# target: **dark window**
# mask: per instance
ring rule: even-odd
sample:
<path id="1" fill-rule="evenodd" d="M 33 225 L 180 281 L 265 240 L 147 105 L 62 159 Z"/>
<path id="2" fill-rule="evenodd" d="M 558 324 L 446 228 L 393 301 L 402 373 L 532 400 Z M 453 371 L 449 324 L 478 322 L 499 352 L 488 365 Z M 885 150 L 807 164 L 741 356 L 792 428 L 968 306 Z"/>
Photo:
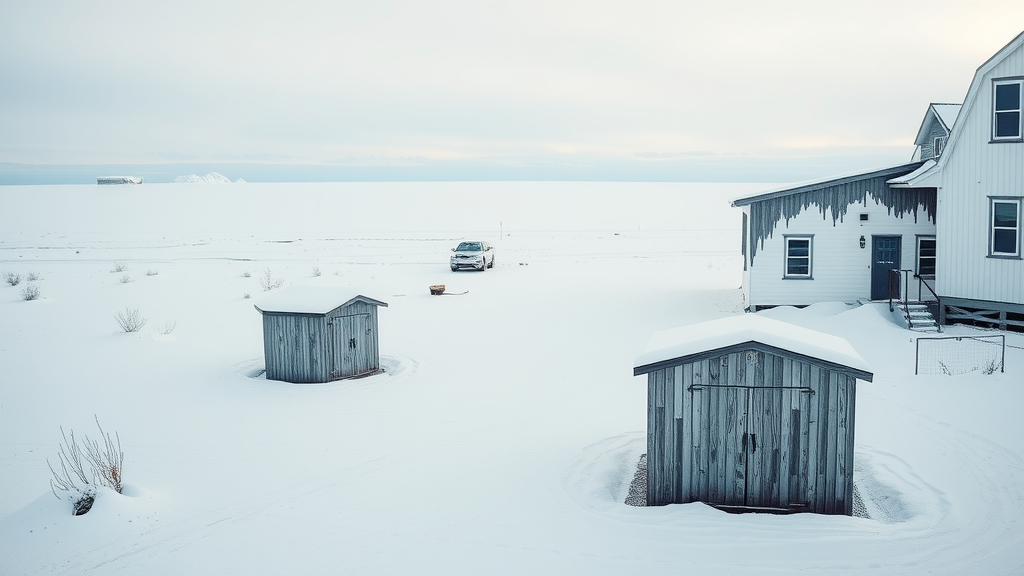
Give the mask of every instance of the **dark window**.
<path id="1" fill-rule="evenodd" d="M 993 135 L 995 139 L 1021 139 L 1021 114 L 1022 110 L 1021 103 L 1021 94 L 1022 82 L 1017 80 L 1012 82 L 998 83 L 994 85 L 994 104 Z"/>
<path id="2" fill-rule="evenodd" d="M 811 248 L 812 238 L 808 236 L 790 236 L 785 238 L 786 252 L 785 273 L 785 277 L 790 278 L 811 278 Z"/>
<path id="3" fill-rule="evenodd" d="M 991 237 L 991 254 L 1002 256 L 1019 256 L 1019 243 L 1020 223 L 1019 219 L 1020 205 L 1020 200 L 1015 199 L 999 200 L 993 199 L 992 204 Z"/>
<path id="4" fill-rule="evenodd" d="M 934 237 L 918 237 L 918 261 L 917 274 L 920 276 L 935 276 L 936 249 L 936 241 Z"/>

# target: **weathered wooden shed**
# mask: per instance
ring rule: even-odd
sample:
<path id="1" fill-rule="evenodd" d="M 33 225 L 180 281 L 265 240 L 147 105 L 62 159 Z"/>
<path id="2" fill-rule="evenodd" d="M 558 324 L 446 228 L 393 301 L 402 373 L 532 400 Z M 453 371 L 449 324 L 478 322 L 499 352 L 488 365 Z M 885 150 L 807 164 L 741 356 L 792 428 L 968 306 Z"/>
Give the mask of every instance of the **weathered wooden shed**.
<path id="1" fill-rule="evenodd" d="M 255 307 L 262 314 L 266 371 L 266 378 L 296 383 L 319 383 L 371 374 L 380 370 L 377 307 L 388 305 L 384 302 L 337 288 L 310 286 L 294 286 L 285 289 L 259 302 Z"/>
<path id="2" fill-rule="evenodd" d="M 852 515 L 853 497 L 854 419 L 857 378 L 870 382 L 873 377 L 866 363 L 844 339 L 753 314 L 745 314 L 656 333 L 634 365 L 634 375 L 648 375 L 647 505 L 701 501 L 724 509 Z"/>

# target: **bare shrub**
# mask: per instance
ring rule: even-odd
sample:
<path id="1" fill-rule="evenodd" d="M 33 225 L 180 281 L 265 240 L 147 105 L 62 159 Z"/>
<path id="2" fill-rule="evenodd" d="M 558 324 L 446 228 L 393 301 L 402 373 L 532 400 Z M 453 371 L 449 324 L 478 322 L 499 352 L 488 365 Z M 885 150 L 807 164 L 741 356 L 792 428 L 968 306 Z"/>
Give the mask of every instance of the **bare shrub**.
<path id="1" fill-rule="evenodd" d="M 250 293 L 244 293 L 243 298 L 246 299 L 250 299 L 251 297 Z"/>
<path id="2" fill-rule="evenodd" d="M 70 435 L 70 441 L 61 426 L 61 432 L 64 442 L 59 446 L 60 450 L 58 457 L 61 471 L 58 473 L 47 458 L 47 463 L 53 476 L 50 482 L 51 490 L 58 499 L 68 499 L 73 504 L 74 515 L 80 515 L 90 511 L 96 496 L 96 487 L 93 481 L 93 474 L 86 473 L 85 466 L 87 460 L 82 450 L 75 439 L 73 430 Z"/>
<path id="3" fill-rule="evenodd" d="M 313 267 L 312 272 L 312 276 L 315 277 L 319 277 L 321 276 L 321 272 L 319 268 L 320 267 Z"/>
<path id="4" fill-rule="evenodd" d="M 123 272 L 128 270 L 128 265 L 124 262 L 114 262 L 114 266 L 111 270 L 111 273 L 118 273 Z"/>
<path id="5" fill-rule="evenodd" d="M 35 300 L 39 298 L 41 294 L 39 287 L 35 284 L 27 284 L 21 291 L 21 295 L 24 301 L 28 301 Z"/>
<path id="6" fill-rule="evenodd" d="M 128 333 L 133 332 L 138 332 L 146 324 L 148 319 L 142 316 L 137 309 L 126 308 L 123 312 L 114 313 L 114 316 L 118 324 L 124 332 Z"/>
<path id="7" fill-rule="evenodd" d="M 159 271 L 150 269 L 146 271 L 146 276 L 155 276 L 159 274 Z"/>
<path id="8" fill-rule="evenodd" d="M 162 327 L 160 328 L 160 332 L 164 335 L 168 335 L 172 333 L 176 326 L 176 321 L 170 321 L 164 323 Z"/>
<path id="9" fill-rule="evenodd" d="M 120 444 L 119 437 L 115 431 L 114 440 L 109 434 L 104 432 L 97 418 L 94 416 L 103 444 L 85 437 L 85 454 L 93 469 L 95 476 L 98 480 L 100 485 L 108 487 L 119 493 L 123 493 L 123 464 L 124 456 Z"/>
<path id="10" fill-rule="evenodd" d="M 22 278 L 20 274 L 18 274 L 11 272 L 5 272 L 3 275 L 3 280 L 11 286 L 16 286 L 20 283 Z"/>
<path id="11" fill-rule="evenodd" d="M 981 368 L 982 373 L 986 375 L 990 375 L 995 373 L 997 371 L 1002 371 L 1003 366 L 1001 360 L 991 359 L 983 366 Z"/>
<path id="12" fill-rule="evenodd" d="M 38 274 L 33 272 L 27 274 L 27 281 L 32 282 L 37 281 L 41 279 L 41 276 Z"/>
<path id="13" fill-rule="evenodd" d="M 251 277 L 251 273 L 248 271 L 244 271 L 242 274 L 243 277 L 247 278 Z"/>
<path id="14" fill-rule="evenodd" d="M 61 426 L 62 442 L 58 456 L 60 472 L 55 469 L 47 458 L 47 463 L 53 476 L 50 482 L 51 490 L 58 499 L 68 499 L 72 504 L 75 516 L 89 512 L 95 501 L 98 487 L 105 486 L 119 493 L 123 493 L 123 466 L 124 456 L 117 433 L 113 438 L 102 429 L 97 417 L 94 416 L 100 435 L 100 441 L 90 439 L 87 435 L 80 443 L 75 437 L 73 430 L 67 435 Z"/>
<path id="15" fill-rule="evenodd" d="M 271 270 L 268 266 L 263 272 L 260 277 L 260 284 L 264 291 L 269 291 L 281 287 L 285 280 L 278 278 L 274 278 Z"/>
<path id="16" fill-rule="evenodd" d="M 119 283 L 126 284 L 132 282 L 132 280 L 130 276 L 126 274 L 119 279 Z"/>

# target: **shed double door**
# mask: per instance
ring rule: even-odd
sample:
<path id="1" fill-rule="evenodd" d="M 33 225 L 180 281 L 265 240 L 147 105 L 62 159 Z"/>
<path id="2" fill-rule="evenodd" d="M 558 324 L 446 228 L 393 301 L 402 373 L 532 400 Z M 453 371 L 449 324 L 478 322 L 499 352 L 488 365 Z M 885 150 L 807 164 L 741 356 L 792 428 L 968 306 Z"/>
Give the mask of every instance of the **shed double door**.
<path id="1" fill-rule="evenodd" d="M 366 373 L 373 369 L 371 358 L 372 354 L 368 343 L 371 333 L 370 318 L 368 314 L 355 314 L 332 318 L 330 325 L 331 343 L 330 341 L 331 358 L 330 375 L 331 379 L 342 378 Z"/>
<path id="2" fill-rule="evenodd" d="M 717 505 L 756 508 L 799 509 L 807 504 L 807 486 L 804 474 L 807 464 L 806 436 L 808 428 L 807 393 L 801 388 L 764 387 L 701 386 L 693 388 L 695 406 L 699 406 L 699 418 L 694 422 L 700 435 L 693 456 L 696 461 L 693 471 L 699 471 L 698 479 L 691 477 L 698 500 Z"/>

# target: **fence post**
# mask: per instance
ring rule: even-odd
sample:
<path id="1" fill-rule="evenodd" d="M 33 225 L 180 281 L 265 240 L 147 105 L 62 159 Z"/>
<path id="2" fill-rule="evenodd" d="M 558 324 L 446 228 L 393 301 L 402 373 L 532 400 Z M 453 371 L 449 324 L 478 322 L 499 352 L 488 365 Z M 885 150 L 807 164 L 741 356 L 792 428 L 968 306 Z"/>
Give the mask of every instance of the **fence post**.
<path id="1" fill-rule="evenodd" d="M 918 375 L 919 369 L 919 356 L 920 342 L 920 338 L 915 338 L 915 376 Z"/>

